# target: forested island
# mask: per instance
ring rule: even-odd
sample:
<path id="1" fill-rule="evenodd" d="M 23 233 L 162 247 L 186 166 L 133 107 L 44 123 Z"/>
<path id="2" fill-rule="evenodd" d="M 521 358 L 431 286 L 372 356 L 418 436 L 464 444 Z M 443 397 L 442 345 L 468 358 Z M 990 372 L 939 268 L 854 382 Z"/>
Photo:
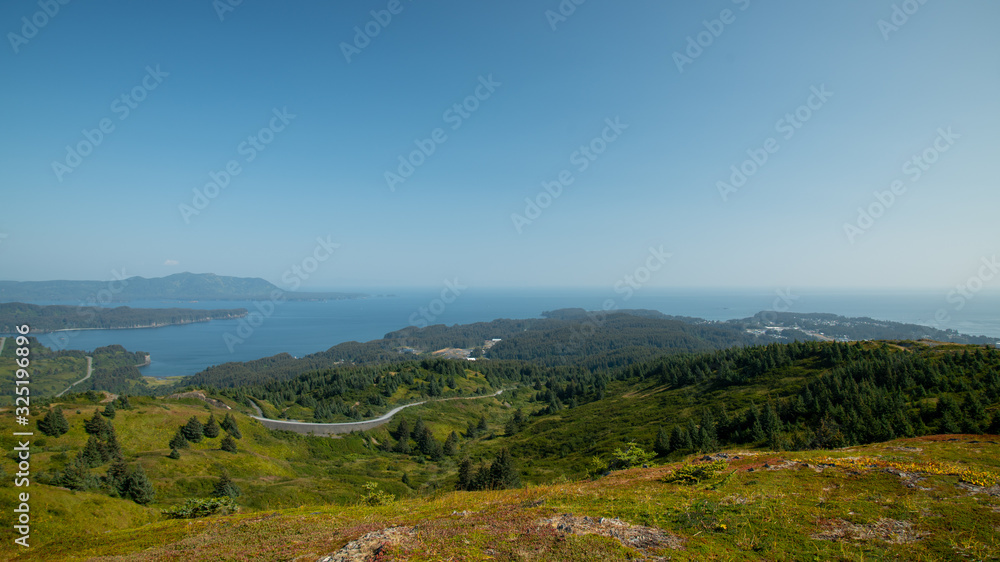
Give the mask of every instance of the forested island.
<path id="1" fill-rule="evenodd" d="M 13 303 L 0 303 L 0 334 L 14 333 L 17 326 L 26 324 L 30 326 L 33 333 L 40 333 L 76 329 L 123 329 L 156 327 L 214 320 L 240 318 L 249 313 L 245 308 L 206 310 L 175 308 L 160 309 L 156 308 L 132 308 L 125 306 L 110 308 L 53 305 L 43 306 L 17 302 Z"/>
<path id="2" fill-rule="evenodd" d="M 364 294 L 335 292 L 312 293 L 284 290 L 263 279 L 222 276 L 209 273 L 199 274 L 184 272 L 161 278 L 145 278 L 137 276 L 107 281 L 32 281 L 26 282 L 0 281 L 0 301 L 36 302 L 41 301 L 67 301 L 86 304 L 143 300 L 173 300 L 184 301 L 207 300 L 271 300 L 279 297 L 284 300 L 333 300 L 363 298 L 369 296 Z"/>

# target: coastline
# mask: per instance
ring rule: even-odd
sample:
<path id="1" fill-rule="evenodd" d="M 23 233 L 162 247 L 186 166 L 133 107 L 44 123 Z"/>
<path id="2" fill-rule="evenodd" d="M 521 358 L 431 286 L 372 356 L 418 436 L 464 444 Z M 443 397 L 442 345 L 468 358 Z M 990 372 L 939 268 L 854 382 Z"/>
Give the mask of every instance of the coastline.
<path id="1" fill-rule="evenodd" d="M 100 327 L 93 327 L 65 328 L 53 330 L 36 329 L 32 328 L 32 334 L 48 334 L 64 332 L 90 331 L 107 330 L 121 330 L 148 329 L 172 326 L 177 326 L 190 324 L 210 322 L 216 320 L 227 320 L 245 318 L 250 312 L 240 315 L 235 315 L 223 317 L 167 323 L 136 326 Z"/>

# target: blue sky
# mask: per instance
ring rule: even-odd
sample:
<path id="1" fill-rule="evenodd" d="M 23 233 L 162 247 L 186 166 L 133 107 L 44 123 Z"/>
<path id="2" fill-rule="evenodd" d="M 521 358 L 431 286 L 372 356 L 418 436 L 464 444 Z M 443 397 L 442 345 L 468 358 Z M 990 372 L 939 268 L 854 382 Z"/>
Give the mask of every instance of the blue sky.
<path id="1" fill-rule="evenodd" d="M 510 1 L 245 2 L 221 14 L 206 1 L 4 2 L 0 8 L 3 132 L 0 138 L 0 279 L 111 279 L 113 270 L 151 277 L 186 271 L 263 277 L 280 285 L 283 273 L 315 253 L 317 236 L 340 245 L 303 283 L 304 287 L 441 286 L 446 278 L 482 287 L 610 286 L 646 265 L 651 247 L 671 255 L 644 284 L 659 287 L 916 287 L 946 290 L 971 278 L 998 250 L 1000 100 L 1000 5 L 994 2 L 850 0 L 834 3 L 747 0 L 698 2 Z M 402 183 L 386 180 L 418 145 L 434 148 Z M 239 168 L 224 189 L 197 205 L 200 191 L 232 162 Z M 561 175 L 572 179 L 554 199 L 542 187 Z M 752 172 L 741 187 L 732 186 L 733 165 Z M 581 146 L 599 151 L 583 170 Z M 77 162 L 66 146 L 90 151 Z M 524 199 L 548 205 L 535 215 Z M 378 34 L 354 41 L 366 25 Z M 999 277 L 984 281 L 984 289 L 1000 288 Z M 859 207 L 879 216 L 859 218 Z"/>

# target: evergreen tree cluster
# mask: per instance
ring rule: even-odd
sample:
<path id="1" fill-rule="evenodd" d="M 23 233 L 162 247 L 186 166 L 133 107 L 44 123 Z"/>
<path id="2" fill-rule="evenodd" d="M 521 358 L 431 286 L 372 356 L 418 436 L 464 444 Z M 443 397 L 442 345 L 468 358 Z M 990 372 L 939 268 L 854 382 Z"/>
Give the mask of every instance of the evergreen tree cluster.
<path id="1" fill-rule="evenodd" d="M 465 362 L 441 359 L 427 359 L 420 361 L 398 362 L 375 365 L 343 365 L 302 373 L 287 379 L 278 378 L 259 384 L 221 390 L 220 394 L 241 402 L 251 398 L 284 407 L 298 406 L 312 410 L 312 420 L 318 422 L 355 421 L 374 417 L 389 405 L 389 397 L 393 396 L 401 386 L 412 389 L 424 396 L 432 398 L 440 397 L 459 388 L 458 379 L 467 377 Z"/>
<path id="2" fill-rule="evenodd" d="M 40 432 L 47 436 L 54 437 L 59 437 L 69 431 L 69 425 L 60 407 L 56 407 L 49 410 L 43 418 L 37 421 L 37 426 Z"/>
<path id="3" fill-rule="evenodd" d="M 1000 416 L 986 407 L 1000 401 L 1000 350 L 982 347 L 937 352 L 926 349 L 906 349 L 884 344 L 810 342 L 722 351 L 715 354 L 662 359 L 651 365 L 633 367 L 629 373 L 641 379 L 651 378 L 676 387 L 688 386 L 706 390 L 732 387 L 770 380 L 796 364 L 822 369 L 822 373 L 795 391 L 731 414 L 722 402 L 657 433 L 654 448 L 660 454 L 715 451 L 723 444 L 760 444 L 773 449 L 832 448 L 892 440 L 896 438 L 945 433 L 1000 433 Z"/>
<path id="4" fill-rule="evenodd" d="M 520 487 L 520 477 L 511 454 L 507 448 L 502 448 L 491 463 L 485 465 L 481 464 L 474 471 L 471 459 L 463 458 L 459 465 L 459 478 L 455 489 L 468 491 L 491 490 L 499 490 Z"/>
<path id="5" fill-rule="evenodd" d="M 95 410 L 94 415 L 85 422 L 84 428 L 88 435 L 88 439 L 85 445 L 62 471 L 42 480 L 49 480 L 51 484 L 79 491 L 102 489 L 113 497 L 126 498 L 143 505 L 155 500 L 155 490 L 139 463 L 130 467 L 126 462 L 112 423 L 100 412 Z M 110 463 L 104 476 L 95 476 L 90 470 Z"/>
<path id="6" fill-rule="evenodd" d="M 196 416 L 192 416 L 185 424 L 178 429 L 168 444 L 171 449 L 170 458 L 180 458 L 179 450 L 189 448 L 190 443 L 200 443 L 204 438 L 212 439 L 217 438 L 223 430 L 227 433 L 220 443 L 220 448 L 226 452 L 237 453 L 236 439 L 242 438 L 236 419 L 228 412 L 221 423 L 217 422 L 212 413 L 206 422 L 202 423 Z"/>
<path id="7" fill-rule="evenodd" d="M 400 420 L 399 425 L 389 433 L 397 440 L 395 447 L 387 442 L 383 444 L 383 450 L 406 454 L 417 454 L 422 455 L 436 462 L 442 460 L 446 454 L 446 449 L 433 435 L 422 419 L 418 417 L 412 429 L 408 420 L 404 418 Z M 457 453 L 457 435 L 453 432 L 449 436 L 445 445 Z M 413 446 L 409 443 L 414 442 Z"/>

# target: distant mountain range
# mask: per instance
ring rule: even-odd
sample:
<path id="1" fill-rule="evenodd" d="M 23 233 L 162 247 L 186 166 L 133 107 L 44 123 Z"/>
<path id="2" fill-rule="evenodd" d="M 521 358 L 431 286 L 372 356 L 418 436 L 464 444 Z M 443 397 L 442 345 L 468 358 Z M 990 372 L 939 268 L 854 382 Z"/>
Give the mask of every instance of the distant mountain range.
<path id="1" fill-rule="evenodd" d="M 261 300 L 272 299 L 276 291 L 286 300 L 333 300 L 363 298 L 369 295 L 358 293 L 316 293 L 285 291 L 264 279 L 231 277 L 212 274 L 196 274 L 184 272 L 160 278 L 145 278 L 137 276 L 115 281 L 32 281 L 26 282 L 0 281 L 0 301 L 9 302 L 67 301 L 75 303 L 99 303 L 156 300 L 194 301 L 199 300 Z"/>

